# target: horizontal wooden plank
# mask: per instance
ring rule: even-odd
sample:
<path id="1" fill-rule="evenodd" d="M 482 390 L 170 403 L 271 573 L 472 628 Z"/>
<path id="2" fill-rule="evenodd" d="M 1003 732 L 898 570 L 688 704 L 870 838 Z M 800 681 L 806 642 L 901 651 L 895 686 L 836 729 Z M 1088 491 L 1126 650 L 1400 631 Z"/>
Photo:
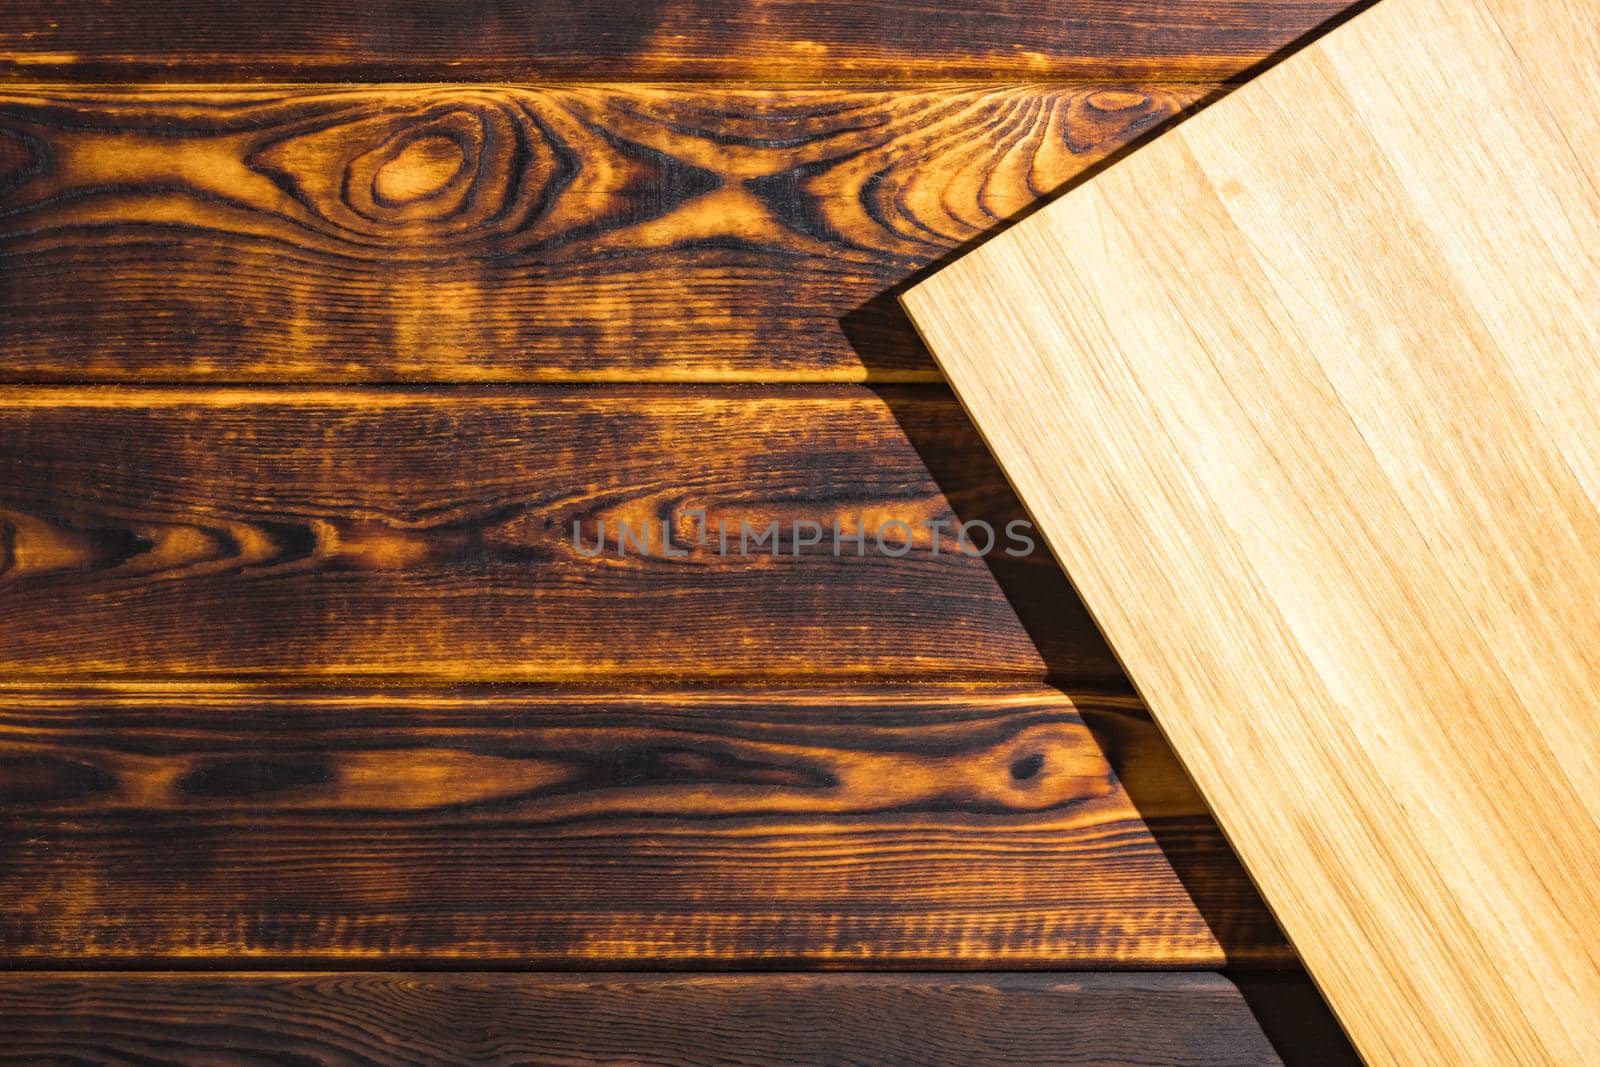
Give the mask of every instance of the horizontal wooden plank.
<path id="1" fill-rule="evenodd" d="M 1111 76 L 1228 77 L 1276 51 L 1350 5 L 1348 0 L 1012 0 L 924 0 L 914 6 L 887 0 L 376 0 L 359 5 L 331 0 L 286 0 L 271 6 L 192 0 L 142 5 L 108 5 L 87 0 L 8 0 L 0 5 L 0 77 L 56 77 L 110 80 L 380 80 L 755 79 L 769 81 L 861 79 L 1103 77 Z"/>
<path id="2" fill-rule="evenodd" d="M 224 1052 L 229 1063 L 314 1063 L 331 1067 L 368 1064 L 511 1063 L 713 1065 L 908 1064 L 1119 1064 L 1131 1067 L 1248 1067 L 1281 1063 L 1238 991 L 1223 977 L 1207 974 L 1091 975 L 638 975 L 360 973 L 352 974 L 216 975 L 128 974 L 0 976 L 0 1060 L 112 1064 L 214 1064 Z"/>
<path id="3" fill-rule="evenodd" d="M 639 86 L 118 91 L 36 88 L 0 92 L 0 381 L 150 381 L 937 380 L 935 370 L 888 290 L 1194 103 L 1215 87 L 1102 84 L 787 90 Z"/>
<path id="4" fill-rule="evenodd" d="M 1287 950 L 1181 773 L 1156 751 L 1140 759 L 1151 827 L 1130 802 L 1105 753 L 1160 747 L 1153 727 L 1132 697 L 1028 687 L 595 689 L 507 688 L 324 690 L 215 684 L 196 687 L 0 688 L 0 963 L 89 966 L 110 961 L 514 962 L 526 965 L 644 964 L 661 965 L 1204 966 L 1286 960 Z"/>
<path id="5" fill-rule="evenodd" d="M 949 393 L 938 387 L 649 387 L 319 391 L 26 387 L 0 393 L 0 673 L 21 676 L 260 674 L 301 677 L 406 676 L 472 681 L 679 676 L 1055 677 L 1084 685 L 1121 681 L 1120 671 L 1040 541 L 1024 557 L 1020 510 Z M 993 529 L 990 555 L 977 525 L 964 552 L 954 538 L 956 519 Z"/>

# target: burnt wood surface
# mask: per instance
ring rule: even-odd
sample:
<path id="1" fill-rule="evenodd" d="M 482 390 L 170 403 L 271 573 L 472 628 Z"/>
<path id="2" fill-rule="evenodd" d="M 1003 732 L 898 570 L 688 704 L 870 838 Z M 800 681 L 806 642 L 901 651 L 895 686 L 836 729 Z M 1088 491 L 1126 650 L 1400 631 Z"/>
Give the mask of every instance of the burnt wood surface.
<path id="1" fill-rule="evenodd" d="M 825 1064 L 1120 1065 L 1127 1067 L 1266 1067 L 1280 1062 L 1237 988 L 1214 975 L 682 975 L 595 974 L 569 975 L 353 973 L 349 974 L 0 976 L 0 1063 L 209 1064 L 433 1065 L 438 1063 L 607 1065 L 623 1063 L 718 1067 Z"/>
<path id="2" fill-rule="evenodd" d="M 15 676 L 263 674 L 325 677 L 410 676 L 486 681 L 665 675 L 680 677 L 1045 677 L 1090 684 L 1119 681 L 1120 672 L 1040 541 L 1026 558 L 1007 557 L 1006 527 L 1024 517 L 951 396 L 938 388 L 805 387 L 661 388 L 194 390 L 41 387 L 0 391 L 0 670 Z M 959 549 L 955 519 L 993 527 L 997 546 L 986 558 Z M 979 549 L 984 530 L 974 524 L 969 549 Z"/>
<path id="3" fill-rule="evenodd" d="M 815 380 L 937 381 L 937 372 L 887 290 L 1026 208 L 1116 150 L 1217 91 L 1211 84 L 1102 84 L 778 89 L 643 86 L 282 88 L 253 91 L 22 89 L 0 90 L 0 381 L 282 381 Z"/>
<path id="4" fill-rule="evenodd" d="M 175 3 L 0 0 L 0 668 L 0 966 L 58 968 L 0 979 L 0 1060 L 430 1062 L 446 1061 L 1275 1063 L 1234 987 L 1214 976 L 687 976 L 400 973 L 402 967 L 1188 968 L 1292 964 L 1291 954 L 1061 574 L 1041 548 L 1022 559 L 935 554 L 924 532 L 903 559 L 782 542 L 779 555 L 579 554 L 571 537 L 705 507 L 714 521 L 1013 520 L 1024 515 L 894 301 L 898 289 L 1195 107 L 1349 8 L 1336 0 L 819 2 L 815 0 Z M 1302 980 L 1263 970 L 1238 973 L 1270 1031 L 1323 1010 Z M 1343 1041 L 1330 1024 L 1284 1042 L 1323 1064 Z M 223 975 L 207 969 L 304 967 L 327 973 Z M 186 969 L 187 973 L 70 974 L 91 967 Z"/>
<path id="5" fill-rule="evenodd" d="M 0 849 L 6 872 L 0 963 L 190 963 L 633 965 L 1217 966 L 1287 962 L 1290 957 L 1181 772 L 1140 755 L 1142 819 L 1107 757 L 1160 746 L 1153 727 L 1132 697 L 996 686 L 713 689 L 509 688 L 333 690 L 192 686 L 0 689 Z"/>
<path id="6" fill-rule="evenodd" d="M 215 0 L 178 0 L 157 4 L 79 0 L 5 0 L 0 9 L 0 77 L 220 81 L 273 79 L 509 81 L 585 80 L 890 81 L 972 78 L 1018 80 L 1150 75 L 1207 79 L 1234 76 L 1339 14 L 1349 3 L 1334 0 L 926 0 L 912 5 L 895 0 L 419 0 L 293 0 L 267 5 Z"/>

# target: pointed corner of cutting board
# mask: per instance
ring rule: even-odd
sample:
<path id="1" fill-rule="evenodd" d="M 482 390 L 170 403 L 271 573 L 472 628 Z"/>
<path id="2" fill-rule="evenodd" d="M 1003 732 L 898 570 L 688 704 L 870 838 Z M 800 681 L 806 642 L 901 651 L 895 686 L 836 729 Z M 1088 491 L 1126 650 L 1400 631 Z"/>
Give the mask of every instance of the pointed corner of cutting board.
<path id="1" fill-rule="evenodd" d="M 1600 0 L 1382 0 L 1290 58 L 900 294 L 899 301 L 1358 1048 L 1375 1064 L 1600 1064 L 1600 666 L 1600 430 L 1600 163 Z"/>

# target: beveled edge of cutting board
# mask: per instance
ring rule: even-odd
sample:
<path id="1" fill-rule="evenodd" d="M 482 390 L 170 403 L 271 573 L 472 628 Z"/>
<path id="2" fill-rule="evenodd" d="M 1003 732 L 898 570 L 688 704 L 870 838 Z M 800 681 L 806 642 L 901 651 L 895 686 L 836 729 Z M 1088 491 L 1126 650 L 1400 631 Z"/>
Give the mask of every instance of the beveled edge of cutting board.
<path id="1" fill-rule="evenodd" d="M 1068 209 L 1073 197 L 1104 174 L 1135 159 L 1162 143 L 1172 132 L 1191 123 L 1226 121 L 1229 101 L 1270 92 L 1281 71 L 1299 55 L 1349 24 L 1384 6 L 1384 0 L 1364 0 L 1344 15 L 1328 23 L 1322 30 L 1262 65 L 1254 76 L 1236 88 L 1158 127 L 1051 193 L 1016 220 L 1003 224 L 995 233 L 897 293 L 896 299 L 1009 484 L 1012 478 L 993 447 L 988 431 L 967 403 L 965 384 L 946 364 L 935 342 L 920 320 L 951 286 L 966 285 L 961 276 L 982 266 L 1010 238 L 1033 227 L 1044 226 L 1049 213 Z M 1103 633 L 1105 628 L 1093 606 L 1089 604 L 1053 542 L 1049 530 L 1035 520 L 1034 527 L 1095 626 Z M 1315 973 L 1308 968 L 1308 978 L 1347 1034 L 1351 1024 Z M 1218 807 L 1181 752 L 1174 746 L 1174 758 L 1195 783 L 1196 790 L 1212 812 Z M 1150 706 L 1122 656 L 1108 640 L 1108 647 L 1140 701 Z M 1264 904 L 1281 929 L 1284 925 L 1270 897 L 1256 883 Z M 1236 854 L 1238 849 L 1222 819 L 1218 827 Z M 1032 510 L 1019 491 L 1018 501 L 1031 520 Z M 1151 714 L 1158 730 L 1166 738 L 1159 715 Z M 1254 883 L 1256 878 L 1246 865 L 1246 873 Z"/>

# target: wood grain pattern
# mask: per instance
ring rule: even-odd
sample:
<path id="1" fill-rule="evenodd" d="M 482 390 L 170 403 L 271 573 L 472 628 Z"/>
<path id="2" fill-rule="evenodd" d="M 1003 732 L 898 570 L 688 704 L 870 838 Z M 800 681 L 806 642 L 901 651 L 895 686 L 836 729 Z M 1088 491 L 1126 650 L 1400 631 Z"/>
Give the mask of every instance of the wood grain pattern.
<path id="1" fill-rule="evenodd" d="M 1600 441 L 1593 418 L 1600 391 L 1600 99 L 1567 83 L 1593 84 L 1600 59 L 1600 2 L 1389 0 L 911 293 L 908 302 L 960 391 L 1362 1052 L 1375 1064 L 1600 1063 L 1600 737 L 1593 696 L 1600 687 Z"/>
<path id="2" fill-rule="evenodd" d="M 1146 814 L 1164 836 L 1160 847 L 1112 772 L 1105 751 L 1152 744 L 1155 730 L 1129 696 L 1063 693 L 1042 687 L 574 689 L 512 688 L 325 690 L 216 685 L 10 688 L 0 691 L 0 963 L 351 961 L 657 965 L 1202 966 L 1232 963 L 1285 963 L 1288 952 L 1175 766 Z M 1208 898 L 1202 916 L 1173 864 Z"/>
<path id="3" fill-rule="evenodd" d="M 885 290 L 1005 219 L 1210 91 L 1207 85 L 943 86 L 896 90 L 609 86 L 107 91 L 41 87 L 0 92 L 0 381 L 346 381 L 867 379 L 936 380 L 934 368 Z"/>
<path id="4" fill-rule="evenodd" d="M 1261 1067 L 1280 1063 L 1235 986 L 1215 975 L 813 975 L 528 975 L 351 973 L 345 975 L 0 975 L 0 1063 L 215 1064 L 315 1063 L 329 1067 L 443 1063 L 609 1065 L 628 1063 L 769 1067 L 846 1063 L 865 1066 L 917 1063 L 1107 1065 L 1134 1067 Z"/>
<path id="5" fill-rule="evenodd" d="M 162 81 L 357 80 L 758 80 L 767 82 L 973 78 L 1021 79 L 1138 76 L 1228 78 L 1289 43 L 1348 6 L 1348 0 L 1020 0 L 925 0 L 912 6 L 892 0 L 383 0 L 357 5 L 330 0 L 289 0 L 266 7 L 213 0 L 177 0 L 157 5 L 108 5 L 87 0 L 6 0 L 0 7 L 0 77 Z"/>
<path id="6" fill-rule="evenodd" d="M 784 540 L 779 557 L 584 558 L 562 524 L 647 520 L 696 504 L 729 521 L 1021 518 L 949 397 L 938 390 L 306 391 L 308 383 L 938 381 L 889 290 L 1202 99 L 1344 6 L 1342 0 L 997 0 L 987 3 L 797 0 L 294 0 L 272 5 L 0 0 L 0 661 L 0 968 L 179 967 L 189 974 L 0 972 L 0 1062 L 1277 1063 L 1235 987 L 1213 975 L 560 977 L 548 974 L 221 974 L 211 967 L 1183 967 L 1287 964 L 1293 957 L 1066 585 L 1041 555 L 985 562 L 935 554 L 923 533 L 906 559 L 834 557 Z M 300 385 L 300 391 L 17 390 L 27 382 Z M 421 680 L 602 679 L 607 687 L 423 686 Z M 992 681 L 1047 673 L 1113 689 L 1079 696 Z M 315 675 L 304 687 L 199 681 L 229 674 Z M 100 675 L 178 676 L 167 682 L 85 684 Z M 990 682 L 911 686 L 883 680 L 974 677 Z"/>
<path id="7" fill-rule="evenodd" d="M 193 391 L 30 388 L 0 394 L 0 668 L 12 677 L 245 673 L 305 676 L 408 675 L 476 681 L 630 676 L 1008 676 L 1116 683 L 1121 672 L 1042 550 L 1011 560 L 1003 535 L 987 559 L 955 550 L 953 520 L 990 522 L 998 534 L 1021 514 L 948 393 L 916 386 L 873 392 L 857 387 L 730 389 L 548 387 L 520 390 Z M 936 549 L 931 522 L 946 523 Z M 848 535 L 871 530 L 862 549 Z"/>

